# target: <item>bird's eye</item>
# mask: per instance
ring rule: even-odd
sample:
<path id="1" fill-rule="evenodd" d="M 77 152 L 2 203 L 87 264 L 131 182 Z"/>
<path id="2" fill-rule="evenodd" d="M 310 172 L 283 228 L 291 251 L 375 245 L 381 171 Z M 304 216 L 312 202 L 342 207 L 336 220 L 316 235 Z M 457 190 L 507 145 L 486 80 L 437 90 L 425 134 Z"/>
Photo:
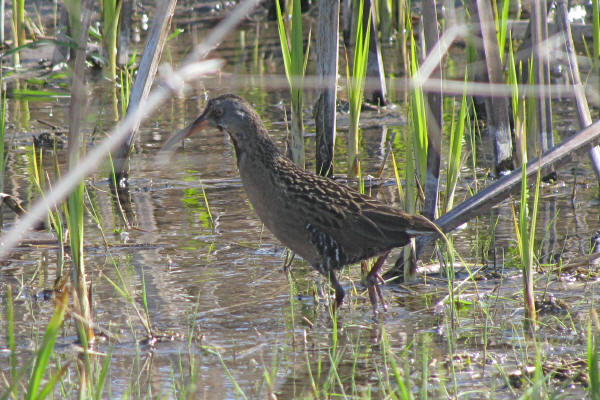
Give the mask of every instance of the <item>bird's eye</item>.
<path id="1" fill-rule="evenodd" d="M 213 112 L 214 117 L 221 117 L 223 114 L 223 109 L 219 107 L 217 108 L 215 108 Z"/>

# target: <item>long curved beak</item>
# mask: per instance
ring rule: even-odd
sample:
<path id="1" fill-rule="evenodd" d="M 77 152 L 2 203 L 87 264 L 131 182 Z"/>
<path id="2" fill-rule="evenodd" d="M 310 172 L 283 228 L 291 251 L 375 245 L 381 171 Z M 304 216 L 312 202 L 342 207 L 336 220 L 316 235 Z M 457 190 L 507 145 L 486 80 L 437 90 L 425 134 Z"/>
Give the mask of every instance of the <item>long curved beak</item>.
<path id="1" fill-rule="evenodd" d="M 158 160 L 159 164 L 163 164 L 169 161 L 169 160 L 174 153 L 177 146 L 186 138 L 199 131 L 203 130 L 209 126 L 209 122 L 206 118 L 206 111 L 193 122 L 185 128 L 177 132 L 167 139 L 167 140 L 163 145 L 156 157 Z"/>

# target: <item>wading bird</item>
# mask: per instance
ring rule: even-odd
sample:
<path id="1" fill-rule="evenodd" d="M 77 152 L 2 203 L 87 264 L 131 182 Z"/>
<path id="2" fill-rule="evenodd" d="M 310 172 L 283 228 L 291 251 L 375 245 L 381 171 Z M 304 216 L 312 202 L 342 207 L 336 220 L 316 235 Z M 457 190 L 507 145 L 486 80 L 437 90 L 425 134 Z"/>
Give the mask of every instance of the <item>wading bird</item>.
<path id="1" fill-rule="evenodd" d="M 271 139 L 257 112 L 243 99 L 234 95 L 223 95 L 209 100 L 203 113 L 188 127 L 169 138 L 160 152 L 169 151 L 185 138 L 196 132 L 209 127 L 217 128 L 228 133 L 235 148 L 238 168 L 245 191 L 255 211 L 264 224 L 283 244 L 312 265 L 315 269 L 328 278 L 335 291 L 335 304 L 338 308 L 342 303 L 345 293 L 336 276 L 336 271 L 345 266 L 376 256 L 380 256 L 366 277 L 366 283 L 373 308 L 376 313 L 378 296 L 385 308 L 379 284 L 382 280 L 379 273 L 385 258 L 391 249 L 406 245 L 412 237 L 437 231 L 436 225 L 420 215 L 410 215 L 356 191 L 329 178 L 320 176 L 299 167 L 282 154 Z"/>

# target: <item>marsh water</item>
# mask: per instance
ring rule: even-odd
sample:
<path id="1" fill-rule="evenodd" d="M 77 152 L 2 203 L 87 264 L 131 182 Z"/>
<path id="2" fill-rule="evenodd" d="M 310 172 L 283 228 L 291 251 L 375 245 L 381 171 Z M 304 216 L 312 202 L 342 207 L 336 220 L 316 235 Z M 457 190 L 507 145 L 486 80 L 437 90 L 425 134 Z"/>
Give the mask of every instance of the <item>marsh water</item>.
<path id="1" fill-rule="evenodd" d="M 105 398 L 133 397 L 172 398 L 188 393 L 192 398 L 294 398 L 315 396 L 314 382 L 325 382 L 334 369 L 338 379 L 325 391 L 333 396 L 381 398 L 395 372 L 389 360 L 392 356 L 416 397 L 427 391 L 433 399 L 455 393 L 463 398 L 514 398 L 533 376 L 527 374 L 539 353 L 554 393 L 577 399 L 584 395 L 587 322 L 599 296 L 595 269 L 586 263 L 574 266 L 569 263 L 589 253 L 594 234 L 600 230 L 598 185 L 584 153 L 558 169 L 558 181 L 542 184 L 536 243 L 540 266 L 536 275 L 536 297 L 544 307 L 534 339 L 523 330 L 522 292 L 512 208 L 518 199 L 507 200 L 453 233 L 455 247 L 477 277 L 471 281 L 460 268 L 456 278 L 460 308 L 452 315 L 443 301 L 448 293 L 448 280 L 435 273 L 437 261 L 427 253 L 422 259 L 420 278 L 414 283 L 387 282 L 383 291 L 389 310 L 374 318 L 357 265 L 342 270 L 341 281 L 349 294 L 334 326 L 329 312 L 327 283 L 302 260 L 295 259 L 288 270 L 283 270 L 286 250 L 253 213 L 238 176 L 232 144 L 226 134 L 212 129 L 188 139 L 168 165 L 158 165 L 154 157 L 168 136 L 195 118 L 210 96 L 231 91 L 253 103 L 279 146 L 285 146 L 289 96 L 287 87 L 272 85 L 273 75 L 285 84 L 275 23 L 248 20 L 211 54 L 226 61 L 222 75 L 198 82 L 185 98 L 172 98 L 141 127 L 130 171 L 129 192 L 123 192 L 120 207 L 109 190 L 107 164 L 86 180 L 88 198 L 85 227 L 85 264 L 92 291 L 93 313 L 98 332 L 106 332 L 107 340 L 98 342 L 94 350 L 111 357 Z M 0 298 L 5 305 L 8 284 L 13 290 L 18 358 L 23 363 L 32 356 L 55 306 L 44 294 L 55 281 L 58 250 L 50 230 L 36 231 L 0 265 Z M 7 125 L 8 158 L 3 191 L 19 199 L 27 209 L 40 196 L 32 180 L 33 136 L 65 132 L 69 98 L 32 100 L 9 98 Z M 393 146 L 399 166 L 403 163 L 406 109 L 401 91 L 391 91 L 397 106 L 364 110 L 361 147 L 363 175 L 374 175 L 382 163 L 388 141 L 394 136 Z M 85 126 L 91 148 L 113 126 L 113 85 L 98 72 L 89 71 L 89 103 Z M 174 24 L 185 31 L 170 41 L 162 61 L 176 64 L 212 27 L 216 21 L 179 9 Z M 466 157 L 455 204 L 492 181 L 486 133 L 477 140 L 478 169 L 471 168 L 471 157 Z M 556 141 L 575 132 L 575 111 L 570 98 L 554 101 Z M 77 349 L 73 319 L 67 316 L 55 349 L 55 369 Z M 389 158 L 382 182 L 371 194 L 401 208 Z M 305 92 L 308 168 L 313 168 L 314 127 L 311 114 L 314 92 Z M 151 343 L 135 308 L 110 281 L 131 292 L 136 306 L 144 316 L 142 294 L 144 286 L 149 320 L 157 340 Z M 54 160 L 64 168 L 65 149 L 44 149 L 42 167 L 55 182 Z M 337 170 L 343 171 L 347 111 L 339 110 Z M 383 46 L 390 76 L 397 75 L 398 42 Z M 4 333 L 0 340 L 0 365 L 6 374 L 8 354 Z M 15 215 L 3 206 L 2 215 L 5 228 L 16 223 Z M 68 93 L 58 78 L 48 85 Z M 79 376 L 72 369 L 64 379 L 76 382 Z M 63 386 L 55 395 L 76 397 Z M 459 63 L 464 54 L 459 50 L 449 57 Z M 307 25 L 314 22 L 314 13 L 306 16 Z M 8 322 L 2 317 L 0 330 L 5 331 Z"/>

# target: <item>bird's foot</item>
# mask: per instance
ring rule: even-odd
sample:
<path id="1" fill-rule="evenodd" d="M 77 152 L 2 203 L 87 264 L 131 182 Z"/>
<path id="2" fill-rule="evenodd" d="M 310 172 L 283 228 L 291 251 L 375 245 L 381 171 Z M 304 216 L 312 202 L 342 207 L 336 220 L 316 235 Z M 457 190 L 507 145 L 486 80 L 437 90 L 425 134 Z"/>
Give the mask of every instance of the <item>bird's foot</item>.
<path id="1" fill-rule="evenodd" d="M 336 315 L 337 311 L 342 305 L 343 303 L 343 299 L 338 299 L 338 298 L 337 294 L 333 299 L 332 303 L 331 304 L 331 311 L 332 315 Z"/>
<path id="2" fill-rule="evenodd" d="M 372 271 L 366 278 L 366 283 L 368 290 L 369 298 L 373 307 L 373 311 L 376 316 L 378 313 L 378 299 L 385 313 L 387 311 L 387 306 L 384 299 L 380 285 L 386 283 L 383 279 L 379 274 Z"/>
<path id="3" fill-rule="evenodd" d="M 384 300 L 380 285 L 386 283 L 379 274 L 379 273 L 389 253 L 389 251 L 378 257 L 373 266 L 365 278 L 365 282 L 368 289 L 369 298 L 373 307 L 374 316 L 378 314 L 378 298 L 381 303 L 383 310 L 387 312 L 387 306 Z M 366 271 L 366 262 L 363 260 L 362 265 L 363 271 Z"/>
<path id="4" fill-rule="evenodd" d="M 345 296 L 345 292 L 343 288 L 339 283 L 336 276 L 334 271 L 332 269 L 328 274 L 329 280 L 335 291 L 335 297 L 334 301 L 332 305 L 332 311 L 334 315 L 336 311 L 342 304 Z"/>

